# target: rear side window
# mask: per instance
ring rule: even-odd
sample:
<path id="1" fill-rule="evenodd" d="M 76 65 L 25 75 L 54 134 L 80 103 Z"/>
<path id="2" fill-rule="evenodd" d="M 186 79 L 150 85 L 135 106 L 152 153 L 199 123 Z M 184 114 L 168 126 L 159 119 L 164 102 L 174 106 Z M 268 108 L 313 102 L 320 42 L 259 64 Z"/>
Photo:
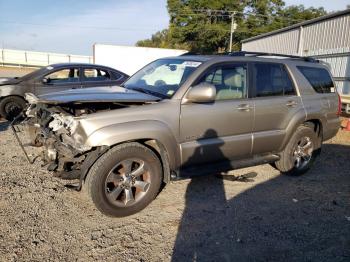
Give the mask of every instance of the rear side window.
<path id="1" fill-rule="evenodd" d="M 85 68 L 84 71 L 84 80 L 87 81 L 106 81 L 110 80 L 110 76 L 108 72 L 104 70 L 92 68 Z"/>
<path id="2" fill-rule="evenodd" d="M 317 93 L 334 93 L 335 91 L 334 84 L 331 77 L 329 73 L 326 69 L 322 68 L 307 67 L 301 66 L 297 66 L 298 69 L 304 76 L 309 82 L 313 88 Z"/>
<path id="3" fill-rule="evenodd" d="M 117 80 L 121 78 L 122 78 L 122 74 L 120 74 L 114 71 L 110 71 L 112 76 L 113 81 L 114 80 Z"/>
<path id="4" fill-rule="evenodd" d="M 292 82 L 284 66 L 280 64 L 266 63 L 256 63 L 254 66 L 254 77 L 255 83 L 256 97 L 277 96 L 291 95 L 295 95 L 295 90 Z"/>

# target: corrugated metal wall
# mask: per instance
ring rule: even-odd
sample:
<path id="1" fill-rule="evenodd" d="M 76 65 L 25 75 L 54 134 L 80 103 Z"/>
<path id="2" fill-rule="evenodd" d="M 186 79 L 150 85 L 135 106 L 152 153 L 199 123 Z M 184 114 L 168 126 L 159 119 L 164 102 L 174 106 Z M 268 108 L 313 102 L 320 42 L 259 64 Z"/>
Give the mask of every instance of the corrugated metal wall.
<path id="1" fill-rule="evenodd" d="M 343 94 L 350 94 L 350 13 L 336 17 L 291 29 L 290 30 L 245 42 L 242 45 L 242 51 L 254 51 L 286 54 L 293 55 L 314 56 L 319 59 L 326 62 L 330 65 L 332 73 L 335 78 L 338 91 Z"/>
<path id="2" fill-rule="evenodd" d="M 280 53 L 285 54 L 294 55 L 298 53 L 299 33 L 299 29 L 296 29 L 289 31 L 278 34 L 260 39 L 249 42 L 243 43 L 242 48 L 243 51 L 256 51 L 276 53 Z"/>
<path id="3" fill-rule="evenodd" d="M 303 29 L 303 39 L 302 50 L 304 55 L 308 55 L 308 52 L 316 50 L 322 50 L 335 49 L 340 48 L 349 47 L 350 39 L 350 15 L 346 15 L 339 17 L 335 18 L 310 25 L 305 26 Z"/>

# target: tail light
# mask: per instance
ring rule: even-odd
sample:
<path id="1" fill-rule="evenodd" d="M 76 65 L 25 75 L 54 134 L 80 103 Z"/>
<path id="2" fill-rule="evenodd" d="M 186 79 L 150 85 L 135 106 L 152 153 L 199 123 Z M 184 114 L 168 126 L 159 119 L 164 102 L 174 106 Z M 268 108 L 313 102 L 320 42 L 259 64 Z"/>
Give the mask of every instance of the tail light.
<path id="1" fill-rule="evenodd" d="M 341 102 L 341 98 L 339 94 L 340 93 L 337 93 L 338 97 L 338 107 L 337 116 L 340 116 L 341 114 L 341 109 L 342 105 Z"/>

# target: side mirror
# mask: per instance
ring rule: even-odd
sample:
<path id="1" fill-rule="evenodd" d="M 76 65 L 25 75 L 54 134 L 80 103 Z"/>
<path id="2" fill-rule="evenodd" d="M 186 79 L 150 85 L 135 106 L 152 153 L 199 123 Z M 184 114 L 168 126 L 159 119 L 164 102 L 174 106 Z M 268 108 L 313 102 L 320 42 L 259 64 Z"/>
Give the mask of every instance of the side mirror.
<path id="1" fill-rule="evenodd" d="M 204 82 L 195 86 L 190 89 L 186 96 L 187 101 L 192 102 L 196 102 L 200 103 L 207 102 L 211 102 L 215 101 L 216 97 L 216 90 L 215 86 L 209 83 Z"/>
<path id="2" fill-rule="evenodd" d="M 42 81 L 43 84 L 49 84 L 50 83 L 50 79 L 48 78 L 43 78 Z"/>

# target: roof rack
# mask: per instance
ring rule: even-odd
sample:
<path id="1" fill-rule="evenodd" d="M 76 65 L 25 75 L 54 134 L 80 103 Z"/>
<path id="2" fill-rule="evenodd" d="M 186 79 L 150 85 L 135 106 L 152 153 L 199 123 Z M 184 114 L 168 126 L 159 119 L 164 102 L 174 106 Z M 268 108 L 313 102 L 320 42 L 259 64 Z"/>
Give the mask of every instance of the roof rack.
<path id="1" fill-rule="evenodd" d="M 189 51 L 189 52 L 184 53 L 179 55 L 180 56 L 191 56 L 202 55 L 200 53 L 194 52 Z"/>
<path id="2" fill-rule="evenodd" d="M 283 57 L 287 58 L 298 59 L 309 62 L 317 63 L 320 61 L 311 57 L 306 57 L 291 55 L 281 54 L 273 53 L 259 52 L 243 51 L 239 51 L 237 52 L 222 53 L 225 55 L 234 56 L 250 56 L 257 57 L 264 56 Z"/>

